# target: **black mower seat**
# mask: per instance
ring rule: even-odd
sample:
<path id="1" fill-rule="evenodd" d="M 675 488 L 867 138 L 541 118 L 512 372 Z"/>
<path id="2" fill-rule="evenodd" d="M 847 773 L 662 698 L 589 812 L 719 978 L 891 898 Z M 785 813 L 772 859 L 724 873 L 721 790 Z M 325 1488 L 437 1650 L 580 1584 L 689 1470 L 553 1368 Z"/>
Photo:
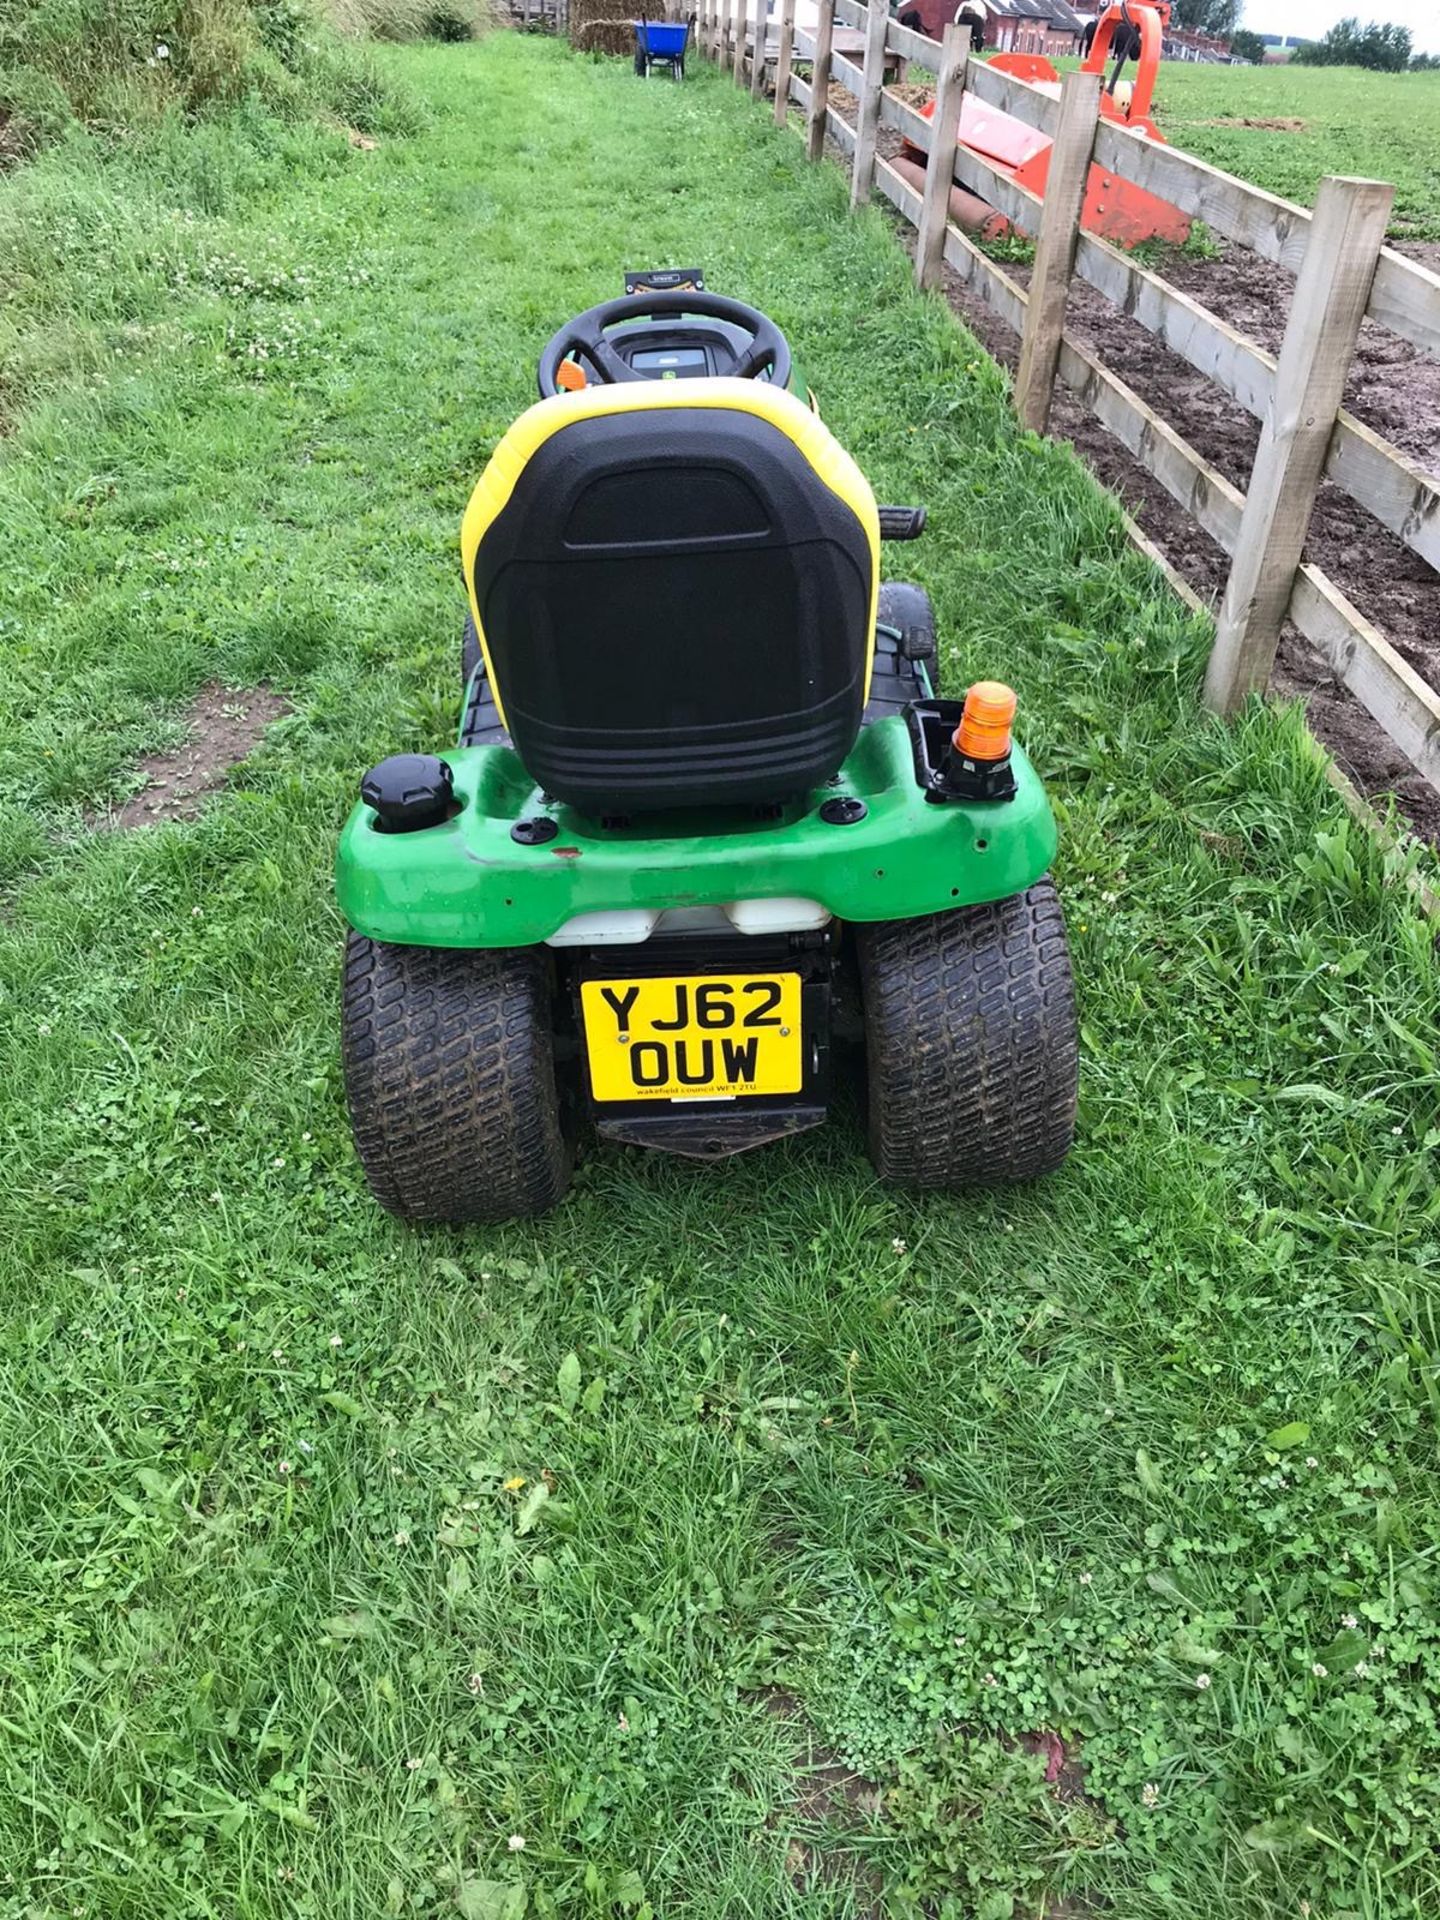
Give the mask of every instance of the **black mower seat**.
<path id="1" fill-rule="evenodd" d="M 518 420 L 499 444 L 466 512 L 461 548 L 491 694 L 527 770 L 542 788 L 586 813 L 645 811 L 779 800 L 819 785 L 839 768 L 859 730 L 871 676 L 879 561 L 879 522 L 870 486 L 819 419 L 792 394 L 760 382 L 717 379 L 601 386 L 545 399 Z"/>

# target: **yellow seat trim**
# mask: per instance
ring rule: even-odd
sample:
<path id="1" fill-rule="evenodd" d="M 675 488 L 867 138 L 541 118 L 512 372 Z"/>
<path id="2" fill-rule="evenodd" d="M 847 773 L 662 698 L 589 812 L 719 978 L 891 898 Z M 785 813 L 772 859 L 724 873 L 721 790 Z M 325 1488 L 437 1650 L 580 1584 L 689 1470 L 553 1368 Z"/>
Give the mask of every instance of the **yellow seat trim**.
<path id="1" fill-rule="evenodd" d="M 749 413 L 769 423 L 790 438 L 806 458 L 819 480 L 852 510 L 864 530 L 870 552 L 872 573 L 865 674 L 865 697 L 868 701 L 873 660 L 880 574 L 879 516 L 872 490 L 860 469 L 815 413 L 788 391 L 765 383 L 729 378 L 597 385 L 543 399 L 519 416 L 500 440 L 468 503 L 461 529 L 462 562 L 470 605 L 494 703 L 504 725 L 503 693 L 499 685 L 474 590 L 475 557 L 485 533 L 507 505 L 526 463 L 549 438 L 580 421 L 642 411 L 708 408 Z"/>

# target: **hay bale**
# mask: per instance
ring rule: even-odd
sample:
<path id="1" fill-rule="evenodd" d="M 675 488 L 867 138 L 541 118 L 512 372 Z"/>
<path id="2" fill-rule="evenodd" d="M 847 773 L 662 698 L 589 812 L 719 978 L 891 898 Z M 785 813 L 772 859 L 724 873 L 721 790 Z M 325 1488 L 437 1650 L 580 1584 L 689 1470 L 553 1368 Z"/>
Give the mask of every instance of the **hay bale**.
<path id="1" fill-rule="evenodd" d="M 635 30 L 631 20 L 600 19 L 587 22 L 572 39 L 577 51 L 618 56 L 631 55 L 635 48 Z M 614 0 L 608 0 L 608 4 L 614 5 Z"/>
<path id="2" fill-rule="evenodd" d="M 615 20 L 617 0 L 570 0 L 568 15 L 568 32 L 572 46 L 581 51 L 581 37 L 586 27 L 595 22 Z"/>

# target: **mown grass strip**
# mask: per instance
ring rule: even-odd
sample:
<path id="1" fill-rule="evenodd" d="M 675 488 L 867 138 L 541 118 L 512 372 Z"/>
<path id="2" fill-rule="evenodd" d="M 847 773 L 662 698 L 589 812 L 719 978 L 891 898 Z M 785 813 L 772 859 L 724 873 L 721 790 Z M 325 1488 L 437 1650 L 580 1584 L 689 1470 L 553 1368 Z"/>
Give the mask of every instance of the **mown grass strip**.
<path id="1" fill-rule="evenodd" d="M 1436 1524 L 1436 966 L 1432 937 L 1383 852 L 1349 820 L 1297 715 L 1255 711 L 1226 731 L 1195 706 L 1206 633 L 1127 543 L 1120 515 L 1065 449 L 1018 434 L 999 375 L 937 301 L 919 299 L 882 215 L 847 216 L 843 181 L 720 80 L 647 85 L 550 44 L 507 36 L 393 59 L 435 116 L 423 135 L 226 189 L 176 262 L 99 322 L 106 363 L 23 412 L 1 455 L 0 1090 L 5 1590 L 0 1913 L 425 1915 L 853 1913 L 878 1874 L 890 1907 L 1001 1917 L 1107 1904 L 1129 1916 L 1432 1912 L 1439 1648 L 1428 1572 Z M 926 500 L 933 533 L 906 557 L 937 598 L 950 685 L 984 671 L 1011 677 L 1062 817 L 1061 869 L 1085 1005 L 1084 1130 L 1073 1164 L 1043 1189 L 935 1203 L 877 1189 L 846 1115 L 819 1135 L 715 1168 L 604 1152 L 553 1220 L 493 1234 L 413 1234 L 380 1217 L 362 1192 L 339 1103 L 330 853 L 359 771 L 383 752 L 445 739 L 458 704 L 457 517 L 490 446 L 530 395 L 534 355 L 559 319 L 618 288 L 623 266 L 691 260 L 787 328 L 830 420 L 886 498 Z M 127 836 L 85 829 L 210 680 L 271 687 L 294 708 L 200 821 Z M 786 1853 L 808 1803 L 776 1688 L 795 1694 L 821 1742 L 890 1793 L 819 1842 L 859 1869 L 793 1888 Z M 1058 1732 L 1069 1769 L 1048 1786 L 1023 1735 Z M 63 154 L 0 193 L 67 190 Z M 256 118 L 246 151 L 290 151 Z"/>

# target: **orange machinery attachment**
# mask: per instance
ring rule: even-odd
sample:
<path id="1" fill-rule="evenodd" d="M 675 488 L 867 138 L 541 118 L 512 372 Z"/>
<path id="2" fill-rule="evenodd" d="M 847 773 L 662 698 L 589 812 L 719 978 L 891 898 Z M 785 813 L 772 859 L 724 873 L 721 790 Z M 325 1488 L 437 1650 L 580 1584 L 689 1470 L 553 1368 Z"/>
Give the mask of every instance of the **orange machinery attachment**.
<path id="1" fill-rule="evenodd" d="M 1165 28 L 1170 18 L 1169 0 L 1119 0 L 1104 10 L 1082 70 L 1103 74 L 1118 34 L 1135 30 L 1140 38 L 1134 83 L 1118 82 L 1118 69 L 1101 95 L 1101 116 L 1141 139 L 1165 143 L 1150 114 Z M 1095 164 L 1091 166 L 1081 218 L 1083 228 L 1126 247 L 1154 238 L 1181 245 L 1189 235 L 1190 219 L 1175 206 Z M 981 100 L 968 88 L 963 95 L 958 141 L 1043 200 L 1052 146 L 1051 137 Z M 989 66 L 1059 96 L 1060 76 L 1048 59 L 1034 54 L 1002 53 L 989 60 Z M 952 197 L 953 214 L 966 225 L 994 233 L 1008 224 L 978 197 L 957 187 Z M 909 147 L 901 169 L 913 176 L 923 170 L 924 155 Z"/>

